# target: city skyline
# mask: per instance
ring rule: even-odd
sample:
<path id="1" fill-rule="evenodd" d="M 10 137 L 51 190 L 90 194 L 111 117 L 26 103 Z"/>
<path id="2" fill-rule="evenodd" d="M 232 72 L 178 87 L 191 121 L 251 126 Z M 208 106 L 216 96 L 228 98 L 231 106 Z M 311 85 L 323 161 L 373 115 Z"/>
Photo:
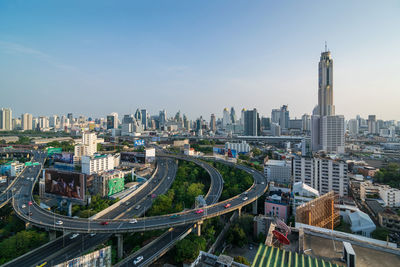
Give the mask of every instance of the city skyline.
<path id="1" fill-rule="evenodd" d="M 1 85 L 2 94 L 0 106 L 11 108 L 15 116 L 26 112 L 36 115 L 45 115 L 73 113 L 101 118 L 114 111 L 120 114 L 134 113 L 137 107 L 146 108 L 152 115 L 163 109 L 175 114 L 179 109 L 192 119 L 213 113 L 220 117 L 223 108 L 234 106 L 235 110 L 257 108 L 261 115 L 268 115 L 271 109 L 287 104 L 292 116 L 300 118 L 303 113 L 311 114 L 318 98 L 317 66 L 320 52 L 324 50 L 325 40 L 335 60 L 335 108 L 349 120 L 359 114 L 364 118 L 373 113 L 383 120 L 399 120 L 400 110 L 393 108 L 400 94 L 396 72 L 399 60 L 397 50 L 400 40 L 392 31 L 400 22 L 397 15 L 400 7 L 397 2 L 374 3 L 346 3 L 346 10 L 341 12 L 342 4 L 315 3 L 311 9 L 299 3 L 284 5 L 265 3 L 245 4 L 241 2 L 233 4 L 207 2 L 203 5 L 175 2 L 157 9 L 146 4 L 125 3 L 113 8 L 114 14 L 109 14 L 106 3 L 97 1 L 92 13 L 79 8 L 74 2 L 68 4 L 38 3 L 34 5 L 2 2 L 0 10 L 0 70 L 4 74 Z M 339 19 L 326 20 L 324 11 L 327 6 Z M 179 8 L 179 14 L 175 17 L 174 8 Z M 102 19 L 104 15 L 109 20 L 108 24 Z M 152 15 L 154 20 L 147 19 L 147 15 Z M 93 7 L 89 1 L 85 7 Z M 110 101 L 110 93 L 116 101 Z"/>

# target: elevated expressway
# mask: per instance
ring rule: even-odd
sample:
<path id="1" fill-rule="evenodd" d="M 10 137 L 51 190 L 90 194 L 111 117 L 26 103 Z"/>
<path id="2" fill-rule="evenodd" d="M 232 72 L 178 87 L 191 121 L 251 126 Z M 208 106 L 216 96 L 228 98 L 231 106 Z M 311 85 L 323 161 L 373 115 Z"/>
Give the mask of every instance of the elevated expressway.
<path id="1" fill-rule="evenodd" d="M 99 234 L 95 235 L 83 234 L 76 238 L 70 240 L 72 233 L 66 234 L 46 244 L 7 263 L 2 266 L 35 266 L 40 263 L 47 262 L 52 265 L 60 263 L 78 256 L 87 251 L 108 240 L 112 234 Z M 117 217 L 128 218 L 135 216 L 139 216 L 150 207 L 153 200 L 147 196 L 151 194 L 159 195 L 165 193 L 171 185 L 175 177 L 177 166 L 175 159 L 169 158 L 158 158 L 157 161 L 158 166 L 157 171 L 149 184 L 131 197 L 127 196 L 127 201 L 123 204 L 111 210 L 99 218 L 109 219 Z M 30 192 L 31 188 L 28 183 L 28 188 L 21 193 L 26 194 Z M 142 206 L 139 210 L 134 208 L 138 205 Z M 25 212 L 29 212 L 29 209 L 25 208 Z M 129 205 L 125 204 L 129 201 Z M 36 175 L 40 174 L 37 171 Z"/>

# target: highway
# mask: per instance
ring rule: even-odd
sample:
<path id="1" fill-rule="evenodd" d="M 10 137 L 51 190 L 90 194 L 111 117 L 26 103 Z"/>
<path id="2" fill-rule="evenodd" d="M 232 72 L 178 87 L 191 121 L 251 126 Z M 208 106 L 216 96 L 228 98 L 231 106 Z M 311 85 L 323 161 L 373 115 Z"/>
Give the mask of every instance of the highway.
<path id="1" fill-rule="evenodd" d="M 188 234 L 189 234 L 194 226 L 194 224 L 187 224 L 170 229 L 149 244 L 132 254 L 127 257 L 122 261 L 117 264 L 116 267 L 124 266 L 146 266 L 150 264 L 162 256 L 180 240 L 184 238 Z M 222 175 L 214 168 L 210 165 L 206 163 L 199 161 L 192 158 L 186 158 L 186 160 L 195 162 L 204 168 L 205 167 L 214 169 L 213 176 L 210 176 L 211 182 L 209 190 L 205 198 L 207 205 L 213 204 L 217 202 L 221 195 L 223 188 L 224 181 Z M 137 264 L 133 264 L 133 260 L 139 256 L 143 256 L 143 261 Z"/>
<path id="2" fill-rule="evenodd" d="M 28 221 L 32 224 L 49 230 L 68 231 L 79 233 L 117 233 L 136 232 L 149 230 L 162 229 L 193 223 L 224 214 L 242 207 L 253 202 L 266 191 L 267 187 L 264 177 L 261 173 L 244 166 L 238 165 L 237 167 L 253 174 L 255 182 L 251 188 L 246 193 L 246 195 L 240 195 L 225 201 L 204 207 L 202 213 L 195 210 L 190 210 L 178 213 L 175 217 L 168 215 L 139 218 L 136 224 L 129 223 L 129 219 L 108 220 L 108 221 L 99 219 L 93 220 L 78 218 L 72 218 L 55 214 L 49 211 L 41 209 L 35 202 L 30 208 L 31 216 L 21 206 L 31 200 L 29 192 L 25 191 L 18 194 L 14 197 L 13 206 L 18 216 L 24 220 Z M 213 167 L 198 160 L 182 156 L 179 157 L 186 160 L 196 161 L 208 171 L 212 177 L 219 174 Z M 62 221 L 62 224 L 56 224 L 57 221 Z M 229 203 L 231 207 L 224 208 Z M 179 156 L 172 156 L 176 158 Z"/>
<path id="3" fill-rule="evenodd" d="M 51 265 L 61 263 L 65 261 L 81 255 L 86 251 L 95 247 L 109 239 L 112 234 L 98 234 L 94 236 L 87 234 L 80 234 L 77 238 L 71 239 L 72 233 L 56 239 L 46 244 L 40 248 L 30 253 L 25 254 L 15 260 L 8 263 L 2 266 L 33 266 L 45 262 L 51 263 Z M 134 216 L 139 216 L 146 210 L 151 207 L 151 204 L 154 199 L 147 197 L 148 194 L 155 194 L 157 195 L 165 193 L 169 188 L 174 180 L 177 168 L 177 165 L 174 159 L 164 158 L 157 158 L 158 170 L 150 183 L 137 194 L 129 199 L 127 200 L 130 202 L 129 206 L 123 205 L 119 206 L 103 216 L 103 218 L 112 218 L 116 217 L 131 218 Z M 143 208 L 139 210 L 133 208 L 140 204 Z"/>

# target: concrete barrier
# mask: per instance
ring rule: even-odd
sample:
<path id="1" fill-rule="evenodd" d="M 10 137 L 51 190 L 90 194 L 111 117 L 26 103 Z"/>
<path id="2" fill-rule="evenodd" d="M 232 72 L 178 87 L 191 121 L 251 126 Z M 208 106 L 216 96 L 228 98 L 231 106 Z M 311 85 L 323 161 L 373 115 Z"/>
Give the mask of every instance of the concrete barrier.
<path id="1" fill-rule="evenodd" d="M 91 220 L 100 218 L 100 217 L 104 215 L 110 211 L 121 205 L 127 201 L 138 193 L 144 188 L 148 185 L 149 181 L 150 183 L 158 171 L 158 164 L 157 162 L 156 168 L 151 177 L 146 182 L 141 185 L 135 190 L 117 202 L 105 209 L 94 215 L 90 217 Z"/>

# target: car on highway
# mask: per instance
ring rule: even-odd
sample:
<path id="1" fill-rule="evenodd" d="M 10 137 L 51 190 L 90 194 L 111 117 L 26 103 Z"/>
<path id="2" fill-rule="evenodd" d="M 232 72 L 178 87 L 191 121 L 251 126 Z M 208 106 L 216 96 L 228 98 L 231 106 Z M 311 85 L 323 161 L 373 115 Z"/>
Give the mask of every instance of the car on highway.
<path id="1" fill-rule="evenodd" d="M 134 208 L 137 210 L 139 210 L 141 207 L 141 205 L 138 205 Z"/>
<path id="2" fill-rule="evenodd" d="M 228 203 L 227 204 L 223 206 L 226 208 L 228 208 L 232 206 L 230 205 L 232 204 Z"/>
<path id="3" fill-rule="evenodd" d="M 156 198 L 158 196 L 156 194 L 152 194 L 151 197 L 152 198 Z"/>
<path id="4" fill-rule="evenodd" d="M 204 210 L 202 209 L 197 210 L 195 212 L 196 214 L 200 214 L 204 212 Z"/>
<path id="5" fill-rule="evenodd" d="M 31 212 L 26 213 L 27 216 L 32 216 L 33 213 Z"/>
<path id="6" fill-rule="evenodd" d="M 108 225 L 109 223 L 110 222 L 104 221 L 99 224 L 101 225 Z"/>
<path id="7" fill-rule="evenodd" d="M 136 265 L 142 261 L 143 260 L 143 256 L 138 256 L 133 262 L 134 265 Z"/>
<path id="8" fill-rule="evenodd" d="M 136 219 L 132 219 L 128 222 L 131 224 L 133 224 L 137 223 L 137 220 Z"/>
<path id="9" fill-rule="evenodd" d="M 97 233 L 92 233 L 91 232 L 90 237 L 94 237 L 96 234 Z"/>
<path id="10" fill-rule="evenodd" d="M 125 206 L 129 206 L 130 204 L 130 202 L 128 201 L 124 203 Z"/>
<path id="11" fill-rule="evenodd" d="M 248 197 L 246 196 L 241 199 L 244 201 L 248 200 Z"/>
<path id="12" fill-rule="evenodd" d="M 26 205 L 24 204 L 20 207 L 24 209 L 25 207 L 26 209 Z"/>
<path id="13" fill-rule="evenodd" d="M 57 225 L 62 225 L 63 223 L 63 221 L 59 220 L 54 223 Z"/>
<path id="14" fill-rule="evenodd" d="M 70 237 L 71 240 L 74 239 L 80 235 L 76 233 L 74 234 Z"/>
<path id="15" fill-rule="evenodd" d="M 171 219 L 177 218 L 181 216 L 180 214 L 172 214 L 174 215 L 170 216 L 170 220 Z"/>

